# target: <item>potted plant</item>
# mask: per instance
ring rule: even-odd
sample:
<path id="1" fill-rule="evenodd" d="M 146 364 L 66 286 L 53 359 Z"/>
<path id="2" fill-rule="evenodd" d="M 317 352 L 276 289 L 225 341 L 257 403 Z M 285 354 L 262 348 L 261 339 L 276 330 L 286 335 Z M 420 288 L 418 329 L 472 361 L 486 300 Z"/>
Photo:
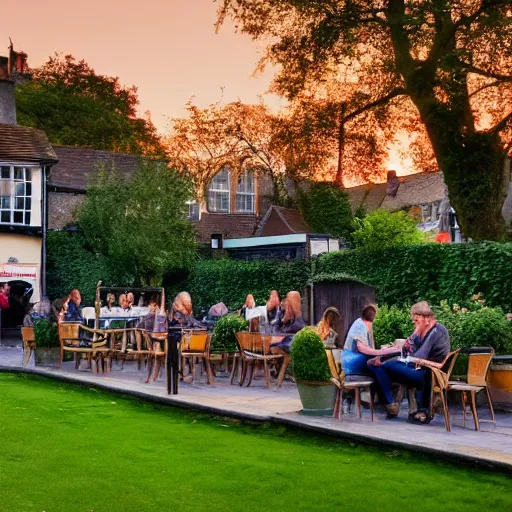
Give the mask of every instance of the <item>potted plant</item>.
<path id="1" fill-rule="evenodd" d="M 35 364 L 45 366 L 57 366 L 60 359 L 60 344 L 58 336 L 57 325 L 54 323 L 46 319 L 39 319 L 34 324 L 34 335 L 36 343 L 35 358 Z"/>
<path id="2" fill-rule="evenodd" d="M 294 336 L 291 351 L 293 370 L 303 407 L 302 414 L 328 416 L 333 414 L 336 395 L 336 389 L 330 380 L 331 376 L 324 345 L 316 329 L 312 327 L 305 327 Z"/>
<path id="3" fill-rule="evenodd" d="M 236 332 L 243 331 L 248 329 L 248 322 L 239 315 L 237 314 L 229 314 L 220 318 L 215 325 L 211 346 L 211 352 L 216 353 L 233 353 L 237 351 Z"/>

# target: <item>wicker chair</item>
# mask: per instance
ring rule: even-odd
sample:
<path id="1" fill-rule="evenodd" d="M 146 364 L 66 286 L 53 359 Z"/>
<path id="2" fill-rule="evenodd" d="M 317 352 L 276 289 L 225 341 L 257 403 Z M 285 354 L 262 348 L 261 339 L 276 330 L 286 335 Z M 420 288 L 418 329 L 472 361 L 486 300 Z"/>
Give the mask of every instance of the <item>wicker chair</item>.
<path id="1" fill-rule="evenodd" d="M 496 424 L 495 415 L 492 400 L 487 381 L 491 363 L 495 353 L 493 348 L 489 347 L 471 347 L 466 349 L 462 349 L 462 353 L 469 353 L 468 360 L 468 368 L 466 382 L 449 381 L 448 386 L 448 391 L 455 391 L 460 392 L 463 412 L 463 425 L 465 428 L 466 420 L 466 410 L 468 402 L 468 394 L 470 398 L 470 406 L 474 421 L 475 430 L 480 431 L 480 423 L 477 412 L 476 401 L 476 394 L 485 389 L 485 395 L 491 416 L 491 422 Z"/>
<path id="2" fill-rule="evenodd" d="M 337 393 L 333 416 L 334 418 L 341 419 L 343 395 L 343 391 L 354 391 L 355 395 L 357 416 L 362 419 L 361 404 L 361 390 L 369 389 L 370 393 L 370 403 L 371 419 L 373 422 L 374 414 L 374 410 L 373 406 L 374 396 L 370 387 L 375 381 L 370 377 L 364 378 L 360 380 L 346 382 L 343 370 L 339 371 L 333 353 L 331 349 L 326 349 L 326 353 L 332 377 L 331 380 L 337 388 Z"/>
<path id="3" fill-rule="evenodd" d="M 22 327 L 21 329 L 23 344 L 24 355 L 23 362 L 23 367 L 26 367 L 30 359 L 32 352 L 36 347 L 36 343 L 35 339 L 34 328 L 32 327 Z"/>
<path id="4" fill-rule="evenodd" d="M 252 383 L 253 376 L 255 367 L 258 362 L 262 362 L 264 370 L 266 387 L 270 389 L 270 374 L 269 363 L 279 361 L 283 359 L 283 355 L 279 354 L 270 354 L 270 347 L 273 341 L 271 335 L 264 335 L 259 333 L 237 332 L 236 336 L 239 348 L 239 352 L 242 365 L 241 377 L 239 383 L 240 387 L 244 385 L 247 376 L 247 372 L 249 372 L 247 387 Z"/>
<path id="5" fill-rule="evenodd" d="M 111 367 L 111 352 L 106 335 L 102 330 L 91 329 L 77 322 L 60 322 L 58 325 L 58 331 L 60 343 L 60 361 L 57 368 L 60 368 L 63 361 L 64 352 L 69 352 L 74 354 L 75 358 L 75 368 L 78 368 L 79 362 L 78 354 L 83 354 L 96 372 L 101 372 L 103 368 L 103 362 L 106 361 L 106 372 L 109 372 Z"/>

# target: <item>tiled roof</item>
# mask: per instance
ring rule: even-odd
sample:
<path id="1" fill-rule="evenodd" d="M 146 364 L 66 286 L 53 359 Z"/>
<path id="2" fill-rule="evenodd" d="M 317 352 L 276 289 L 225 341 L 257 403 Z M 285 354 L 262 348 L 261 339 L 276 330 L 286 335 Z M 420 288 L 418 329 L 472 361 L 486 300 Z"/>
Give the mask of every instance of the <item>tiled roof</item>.
<path id="1" fill-rule="evenodd" d="M 16 161 L 23 162 L 56 162 L 58 158 L 47 137 L 44 132 L 33 128 L 22 126 L 6 124 L 0 124 L 0 160 Z"/>
<path id="2" fill-rule="evenodd" d="M 442 173 L 438 172 L 423 172 L 400 177 L 400 185 L 395 197 L 387 195 L 387 183 L 369 184 L 344 189 L 354 210 L 356 210 L 361 206 L 368 211 L 372 211 L 378 208 L 382 208 L 391 211 L 396 211 L 406 207 L 422 204 L 444 199 L 445 195 L 445 187 Z"/>
<path id="3" fill-rule="evenodd" d="M 272 236 L 299 233 L 308 233 L 312 231 L 307 224 L 298 210 L 275 206 L 271 206 L 268 210 L 260 223 L 256 232 L 256 236 Z"/>
<path id="4" fill-rule="evenodd" d="M 258 217 L 255 215 L 231 214 L 215 214 L 203 213 L 200 221 L 194 223 L 197 233 L 197 239 L 199 243 L 210 243 L 210 236 L 214 233 L 220 233 L 224 235 L 224 238 L 236 238 L 253 236 L 258 222 Z"/>
<path id="5" fill-rule="evenodd" d="M 97 173 L 100 168 L 104 166 L 108 169 L 114 167 L 119 176 L 123 178 L 127 178 L 131 177 L 137 168 L 139 163 L 139 157 L 135 155 L 121 154 L 104 151 L 90 149 L 53 145 L 59 161 L 51 170 L 49 180 L 49 185 L 57 188 L 68 189 L 86 190 L 88 183 Z"/>

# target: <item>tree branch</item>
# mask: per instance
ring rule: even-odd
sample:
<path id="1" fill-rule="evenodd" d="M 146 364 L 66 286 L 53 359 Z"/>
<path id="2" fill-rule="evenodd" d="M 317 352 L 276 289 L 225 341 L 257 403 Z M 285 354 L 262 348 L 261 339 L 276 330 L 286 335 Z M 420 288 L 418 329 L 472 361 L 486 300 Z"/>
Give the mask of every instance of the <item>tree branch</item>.
<path id="1" fill-rule="evenodd" d="M 345 123 L 350 120 L 367 111 L 379 106 L 388 103 L 392 99 L 399 96 L 406 94 L 405 89 L 401 88 L 396 88 L 386 95 L 355 110 L 351 112 L 345 116 L 341 118 L 341 123 Z"/>
<path id="2" fill-rule="evenodd" d="M 488 130 L 486 131 L 489 133 L 493 134 L 498 133 L 504 129 L 505 129 L 507 125 L 511 120 L 512 122 L 512 111 L 494 126 Z"/>

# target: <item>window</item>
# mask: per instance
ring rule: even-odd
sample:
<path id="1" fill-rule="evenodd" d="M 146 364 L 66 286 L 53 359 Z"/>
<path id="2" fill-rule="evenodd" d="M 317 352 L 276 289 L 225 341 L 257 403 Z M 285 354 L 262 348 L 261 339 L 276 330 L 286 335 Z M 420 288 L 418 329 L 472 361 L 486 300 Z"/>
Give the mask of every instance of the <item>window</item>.
<path id="1" fill-rule="evenodd" d="M 0 224 L 7 224 L 30 225 L 31 219 L 32 174 L 31 176 L 31 168 L 6 165 L 0 165 Z"/>
<path id="2" fill-rule="evenodd" d="M 199 204 L 194 200 L 190 201 L 187 201 L 188 211 L 187 219 L 193 221 L 199 221 L 200 219 L 200 211 Z"/>
<path id="3" fill-rule="evenodd" d="M 229 170 L 225 168 L 220 171 L 211 181 L 208 192 L 208 208 L 210 212 L 219 213 L 229 213 L 230 207 L 230 175 Z"/>
<path id="4" fill-rule="evenodd" d="M 238 177 L 236 197 L 236 211 L 242 213 L 255 213 L 255 192 L 254 175 L 253 171 L 246 171 Z"/>

